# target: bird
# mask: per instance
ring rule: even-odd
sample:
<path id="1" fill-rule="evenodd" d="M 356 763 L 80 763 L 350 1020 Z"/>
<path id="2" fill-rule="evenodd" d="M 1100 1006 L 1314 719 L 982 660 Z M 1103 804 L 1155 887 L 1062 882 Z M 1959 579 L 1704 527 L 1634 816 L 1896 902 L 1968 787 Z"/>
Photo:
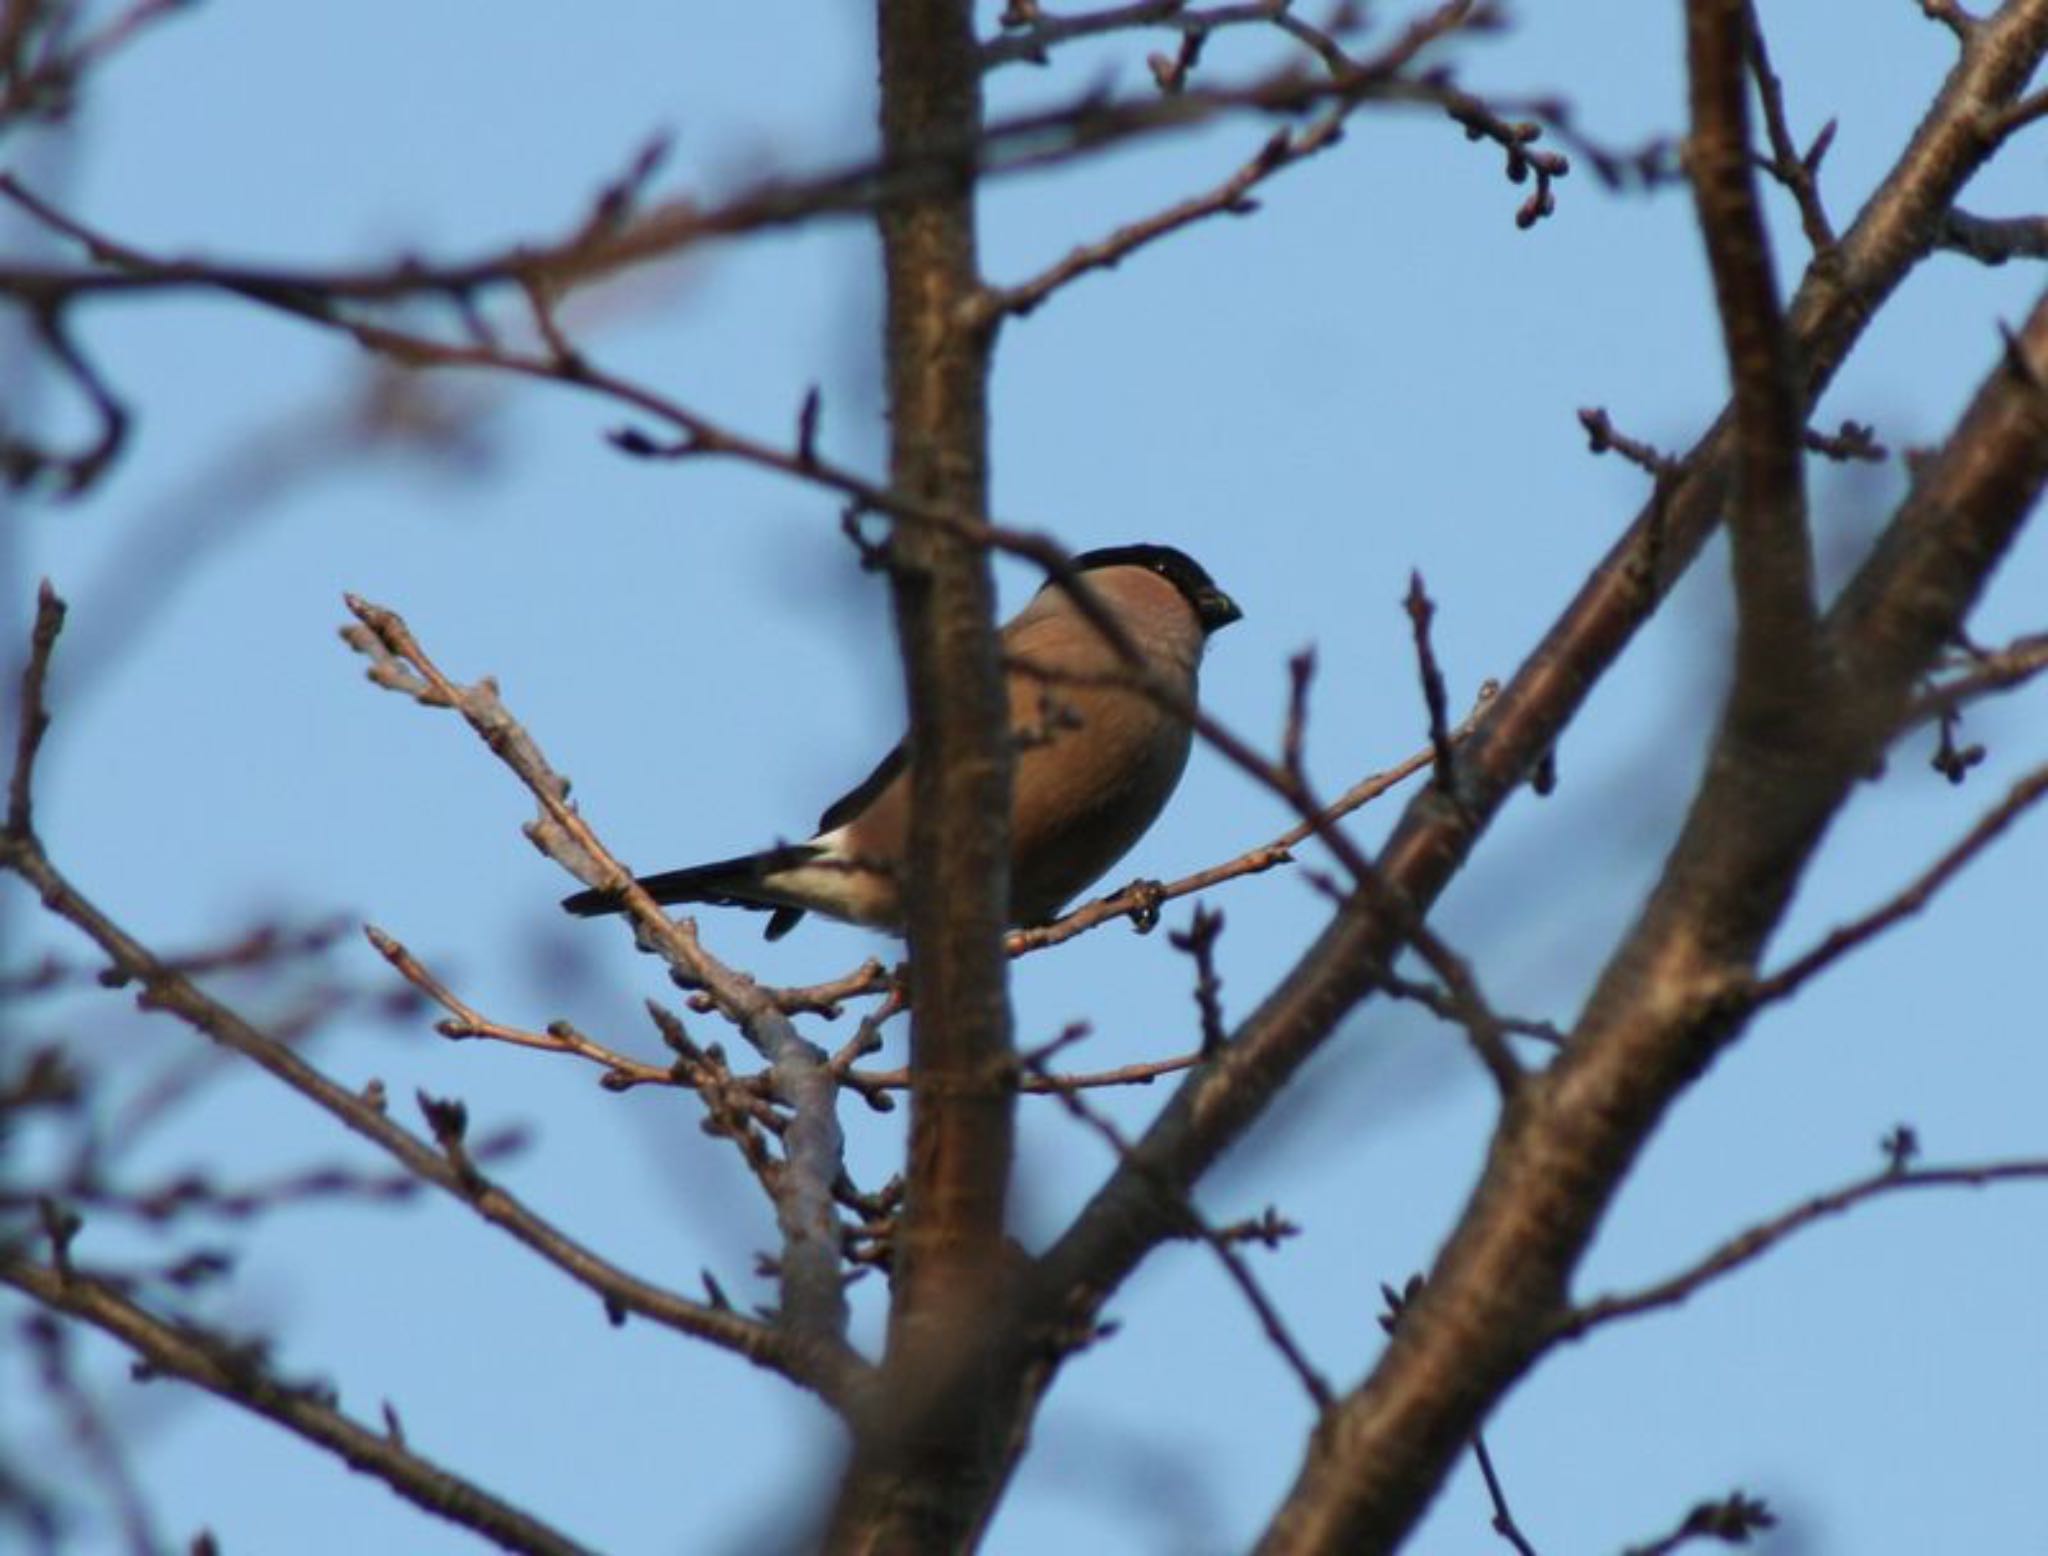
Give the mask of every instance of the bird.
<path id="1" fill-rule="evenodd" d="M 1050 578 L 1000 632 L 1014 747 L 1010 923 L 1020 928 L 1049 922 L 1067 902 L 1103 876 L 1150 829 L 1176 788 L 1190 753 L 1193 731 L 1188 720 L 1129 684 L 1124 659 L 1068 589 L 1065 579 L 1079 575 L 1149 668 L 1194 706 L 1200 663 L 1209 635 L 1241 619 L 1241 609 L 1190 556 L 1169 544 L 1135 543 L 1081 552 L 1065 573 Z M 640 878 L 637 883 L 662 905 L 698 903 L 768 911 L 767 939 L 780 939 L 808 912 L 901 934 L 911 790 L 907 736 L 854 788 L 825 810 L 810 840 Z M 618 892 L 591 888 L 563 899 L 564 910 L 585 917 L 624 911 Z"/>

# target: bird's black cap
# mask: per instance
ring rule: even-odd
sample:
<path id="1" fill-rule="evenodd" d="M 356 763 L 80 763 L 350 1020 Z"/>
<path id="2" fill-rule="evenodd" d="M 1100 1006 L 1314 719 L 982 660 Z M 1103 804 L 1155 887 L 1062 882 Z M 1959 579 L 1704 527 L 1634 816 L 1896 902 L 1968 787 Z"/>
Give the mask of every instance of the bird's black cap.
<path id="1" fill-rule="evenodd" d="M 1151 543 L 1137 543 L 1089 550 L 1074 556 L 1073 566 L 1076 573 L 1113 567 L 1132 566 L 1148 569 L 1173 584 L 1195 611 L 1205 632 L 1213 632 L 1242 618 L 1242 612 L 1235 602 L 1217 586 L 1206 570 L 1190 556 L 1174 547 Z"/>

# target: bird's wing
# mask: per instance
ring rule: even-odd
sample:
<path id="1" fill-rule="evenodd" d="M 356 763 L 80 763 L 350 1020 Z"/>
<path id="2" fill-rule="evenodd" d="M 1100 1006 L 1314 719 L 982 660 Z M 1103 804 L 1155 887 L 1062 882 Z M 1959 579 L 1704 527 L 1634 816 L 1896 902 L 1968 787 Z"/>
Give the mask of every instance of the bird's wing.
<path id="1" fill-rule="evenodd" d="M 818 824 L 819 834 L 829 832 L 848 822 L 865 810 L 875 799 L 906 767 L 908 755 L 907 737 L 896 745 L 861 783 L 832 804 L 823 813 Z"/>

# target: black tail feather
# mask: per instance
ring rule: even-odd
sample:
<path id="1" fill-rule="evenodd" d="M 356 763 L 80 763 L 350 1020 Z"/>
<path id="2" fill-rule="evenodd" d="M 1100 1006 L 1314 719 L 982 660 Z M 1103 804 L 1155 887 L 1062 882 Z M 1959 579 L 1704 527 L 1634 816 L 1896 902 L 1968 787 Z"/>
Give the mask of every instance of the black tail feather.
<path id="1" fill-rule="evenodd" d="M 773 912 L 767 934 L 776 939 L 793 927 L 802 911 L 763 893 L 763 877 L 809 862 L 820 854 L 820 849 L 807 845 L 790 845 L 639 878 L 637 883 L 662 905 L 701 903 Z M 624 904 L 616 893 L 593 889 L 571 894 L 560 905 L 571 914 L 587 917 L 621 912 Z"/>

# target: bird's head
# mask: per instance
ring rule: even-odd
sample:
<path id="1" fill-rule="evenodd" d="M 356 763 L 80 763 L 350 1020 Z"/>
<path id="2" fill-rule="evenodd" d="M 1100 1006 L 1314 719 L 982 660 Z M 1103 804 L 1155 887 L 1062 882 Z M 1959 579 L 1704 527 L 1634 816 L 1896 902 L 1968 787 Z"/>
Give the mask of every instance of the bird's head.
<path id="1" fill-rule="evenodd" d="M 1073 559 L 1074 570 L 1079 573 L 1117 567 L 1139 567 L 1151 571 L 1172 584 L 1194 611 L 1206 635 L 1241 619 L 1243 612 L 1233 599 L 1218 587 L 1207 571 L 1186 553 L 1174 547 L 1153 543 L 1137 543 L 1085 551 Z"/>

